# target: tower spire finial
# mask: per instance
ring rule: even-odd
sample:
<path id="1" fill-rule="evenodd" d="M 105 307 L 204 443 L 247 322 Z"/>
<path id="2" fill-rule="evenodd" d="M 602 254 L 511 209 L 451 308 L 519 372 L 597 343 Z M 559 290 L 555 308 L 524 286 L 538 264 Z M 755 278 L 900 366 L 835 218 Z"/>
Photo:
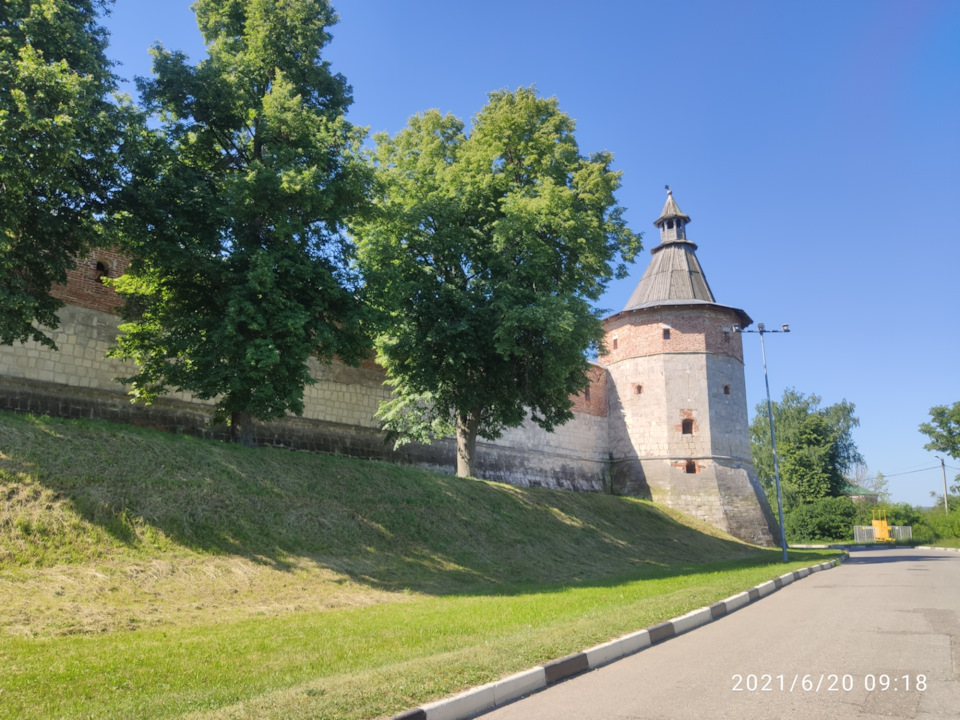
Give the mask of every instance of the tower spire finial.
<path id="1" fill-rule="evenodd" d="M 690 217 L 683 213 L 676 204 L 669 185 L 665 185 L 668 195 L 660 217 L 654 223 L 661 231 L 661 243 L 686 241 L 684 225 L 690 222 Z"/>

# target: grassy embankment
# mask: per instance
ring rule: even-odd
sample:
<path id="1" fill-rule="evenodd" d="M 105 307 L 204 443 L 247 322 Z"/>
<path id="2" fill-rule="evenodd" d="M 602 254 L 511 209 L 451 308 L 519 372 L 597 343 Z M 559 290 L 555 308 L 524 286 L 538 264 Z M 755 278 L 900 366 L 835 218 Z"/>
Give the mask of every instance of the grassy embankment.
<path id="1" fill-rule="evenodd" d="M 837 553 L 793 551 L 791 565 L 778 564 L 779 552 L 748 547 L 699 522 L 641 501 L 608 496 L 525 489 L 351 459 L 272 450 L 252 450 L 117 425 L 0 415 L 0 718 L 368 718 L 388 714 L 515 672 L 699 607 L 792 569 Z"/>

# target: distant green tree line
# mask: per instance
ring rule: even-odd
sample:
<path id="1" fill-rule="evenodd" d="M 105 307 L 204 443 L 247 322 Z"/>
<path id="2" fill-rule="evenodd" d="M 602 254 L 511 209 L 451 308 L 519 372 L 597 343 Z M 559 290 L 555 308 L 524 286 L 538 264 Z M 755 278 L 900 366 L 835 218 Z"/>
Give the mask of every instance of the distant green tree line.
<path id="1" fill-rule="evenodd" d="M 820 397 L 787 389 L 780 400 L 772 404 L 785 516 L 785 529 L 788 541 L 852 541 L 854 525 L 870 525 L 875 512 L 882 512 L 890 525 L 912 525 L 914 542 L 960 539 L 960 498 L 950 497 L 950 514 L 943 513 L 942 496 L 933 508 L 916 508 L 904 503 L 891 504 L 882 473 L 871 479 L 866 478 L 866 467 L 851 432 L 859 425 L 854 404 L 845 400 L 823 408 Z M 920 431 L 931 440 L 924 448 L 960 460 L 960 402 L 950 406 L 937 406 L 930 410 L 930 421 L 920 425 Z M 771 505 L 776 506 L 774 471 L 766 403 L 759 403 L 751 427 L 752 454 L 757 472 Z M 950 490 L 956 494 L 960 488 L 955 483 Z M 858 496 L 857 503 L 850 496 Z"/>

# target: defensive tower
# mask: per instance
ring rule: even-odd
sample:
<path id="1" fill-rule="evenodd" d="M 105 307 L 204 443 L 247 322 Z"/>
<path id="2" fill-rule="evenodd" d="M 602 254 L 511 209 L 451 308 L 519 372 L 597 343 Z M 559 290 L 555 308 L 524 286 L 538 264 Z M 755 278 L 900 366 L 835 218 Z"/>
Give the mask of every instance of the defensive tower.
<path id="1" fill-rule="evenodd" d="M 699 517 L 741 539 L 758 544 L 773 545 L 778 534 L 775 521 L 758 480 L 751 459 L 741 337 L 732 326 L 748 327 L 753 321 L 743 310 L 717 303 L 696 256 L 697 245 L 686 238 L 690 217 L 681 212 L 670 189 L 661 215 L 654 223 L 660 233 L 660 244 L 652 250 L 651 262 L 623 310 L 604 320 L 607 353 L 599 359 L 608 369 L 608 408 L 612 487 L 616 493 L 644 497 Z"/>

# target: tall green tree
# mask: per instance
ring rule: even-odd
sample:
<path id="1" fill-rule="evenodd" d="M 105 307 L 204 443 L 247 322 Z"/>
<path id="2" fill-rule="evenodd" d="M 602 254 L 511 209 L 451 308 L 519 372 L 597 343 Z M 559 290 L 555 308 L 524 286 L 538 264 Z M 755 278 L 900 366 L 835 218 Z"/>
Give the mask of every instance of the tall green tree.
<path id="1" fill-rule="evenodd" d="M 919 431 L 931 440 L 924 445 L 924 449 L 948 455 L 956 460 L 960 460 L 960 400 L 949 406 L 935 406 L 930 409 L 930 421 L 923 423 L 919 426 Z M 960 494 L 960 475 L 956 475 L 949 491 L 951 495 L 950 503 L 953 508 L 958 505 L 952 494 Z"/>
<path id="2" fill-rule="evenodd" d="M 859 419 L 854 415 L 855 405 L 846 401 L 821 408 L 821 398 L 816 395 L 806 395 L 788 387 L 780 401 L 772 403 L 782 490 L 786 510 L 827 497 L 838 497 L 844 494 L 847 484 L 844 475 L 863 460 L 852 437 L 852 429 L 859 426 Z M 766 402 L 758 403 L 750 428 L 752 452 L 755 468 L 769 498 L 775 503 L 775 483 Z"/>
<path id="3" fill-rule="evenodd" d="M 126 242 L 134 257 L 130 273 L 115 284 L 128 297 L 122 334 L 111 355 L 136 361 L 140 372 L 123 380 L 132 384 L 134 397 L 148 402 L 172 388 L 216 401 L 213 422 L 229 422 L 234 441 L 250 443 L 252 418 L 269 419 L 303 411 L 303 388 L 314 381 L 307 368 L 308 357 L 354 361 L 368 353 L 349 244 L 343 233 L 345 217 L 363 208 L 370 174 L 359 155 L 362 133 L 343 119 L 352 95 L 344 76 L 333 73 L 321 55 L 337 17 L 326 0 L 199 0 L 193 5 L 209 56 L 193 66 L 182 53 L 154 47 L 154 79 L 139 81 L 143 102 L 160 126 L 127 146 L 131 180 L 124 199 L 127 210 Z"/>
<path id="4" fill-rule="evenodd" d="M 120 179 L 117 149 L 126 111 L 111 99 L 117 82 L 106 54 L 108 36 L 98 21 L 110 4 L 107 0 L 4 0 L 0 5 L 0 345 L 33 340 L 55 349 L 55 343 L 44 330 L 58 328 L 57 310 L 64 304 L 50 295 L 52 285 L 66 282 L 66 272 L 91 245 L 101 241 L 101 218 Z"/>
<path id="5" fill-rule="evenodd" d="M 960 402 L 956 402 L 951 405 L 935 406 L 930 409 L 930 421 L 923 423 L 919 426 L 920 432 L 928 437 L 930 441 L 924 445 L 925 449 L 935 452 L 946 454 L 955 459 L 960 460 Z"/>
<path id="6" fill-rule="evenodd" d="M 492 439 L 528 418 L 548 430 L 572 418 L 570 396 L 586 387 L 587 352 L 598 348 L 603 334 L 598 314 L 591 306 L 615 274 L 620 278 L 640 247 L 639 237 L 628 229 L 614 195 L 621 181 L 607 152 L 583 157 L 574 138 L 574 121 L 559 110 L 557 100 L 540 98 L 531 87 L 493 93 L 467 135 L 463 121 L 433 110 L 416 116 L 395 136 L 378 135 L 374 156 L 378 185 L 375 215 L 353 225 L 370 303 L 381 312 L 384 324 L 376 340 L 379 362 L 385 367 L 395 395 L 379 411 L 385 426 L 400 442 L 456 433 L 458 475 L 476 475 L 476 436 Z"/>

